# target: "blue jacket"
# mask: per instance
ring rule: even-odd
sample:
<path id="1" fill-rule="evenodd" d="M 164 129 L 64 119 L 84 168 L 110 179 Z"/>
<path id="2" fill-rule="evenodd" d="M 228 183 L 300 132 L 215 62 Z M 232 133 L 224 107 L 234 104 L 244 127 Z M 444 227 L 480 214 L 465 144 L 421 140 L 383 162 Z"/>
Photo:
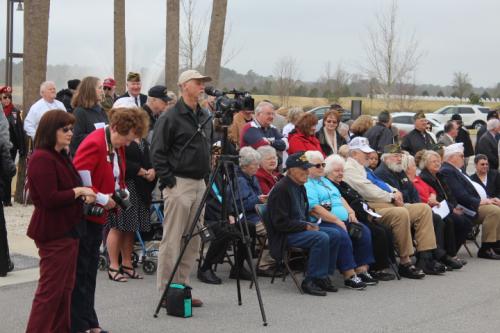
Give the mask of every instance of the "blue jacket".
<path id="1" fill-rule="evenodd" d="M 411 181 L 408 178 L 404 171 L 398 173 L 394 172 L 387 167 L 385 163 L 382 162 L 377 168 L 374 173 L 380 178 L 387 183 L 393 187 L 398 189 L 403 195 L 403 199 L 405 203 L 421 203 L 420 198 L 418 192 Z"/>
<path id="2" fill-rule="evenodd" d="M 472 184 L 469 182 L 464 174 L 452 165 L 446 162 L 442 166 L 440 172 L 450 190 L 455 196 L 458 203 L 467 208 L 473 210 L 477 212 L 481 200 L 479 195 Z"/>
<path id="3" fill-rule="evenodd" d="M 243 172 L 239 169 L 237 173 L 237 179 L 239 190 L 235 195 L 236 202 L 240 210 L 244 210 L 246 215 L 247 221 L 255 223 L 259 222 L 259 217 L 255 210 L 255 205 L 261 203 L 258 197 L 262 194 L 257 178 L 254 176 L 249 176 Z M 240 206 L 240 198 L 243 203 L 243 207 Z"/>

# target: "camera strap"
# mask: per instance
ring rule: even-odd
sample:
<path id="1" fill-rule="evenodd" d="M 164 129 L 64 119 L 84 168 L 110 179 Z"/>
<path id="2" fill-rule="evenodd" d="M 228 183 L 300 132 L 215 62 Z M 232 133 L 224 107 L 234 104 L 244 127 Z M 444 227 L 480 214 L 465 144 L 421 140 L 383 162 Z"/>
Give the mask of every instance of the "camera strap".
<path id="1" fill-rule="evenodd" d="M 113 176 L 114 176 L 115 184 L 115 189 L 120 189 L 119 179 L 121 171 L 120 166 L 120 157 L 113 146 L 112 147 L 111 138 L 110 127 L 106 125 L 105 130 L 105 135 L 107 151 L 108 156 L 107 157 L 107 161 L 112 164 Z"/>

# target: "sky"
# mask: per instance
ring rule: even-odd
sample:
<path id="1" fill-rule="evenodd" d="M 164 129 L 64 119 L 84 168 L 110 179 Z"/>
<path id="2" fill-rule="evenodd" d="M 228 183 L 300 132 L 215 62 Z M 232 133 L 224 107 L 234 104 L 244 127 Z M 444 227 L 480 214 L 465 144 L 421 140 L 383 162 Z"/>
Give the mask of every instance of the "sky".
<path id="1" fill-rule="evenodd" d="M 315 81 L 324 73 L 325 65 L 329 60 L 334 67 L 340 62 L 350 73 L 359 73 L 366 62 L 365 44 L 368 37 L 367 31 L 374 23 L 374 15 L 390 5 L 389 0 L 228 0 L 227 20 L 230 31 L 224 52 L 237 54 L 225 66 L 242 73 L 252 70 L 262 75 L 272 75 L 277 61 L 286 55 L 295 58 L 298 64 L 300 80 Z M 417 83 L 451 85 L 454 71 L 468 73 L 474 86 L 492 87 L 500 81 L 500 40 L 497 35 L 500 30 L 500 0 L 399 0 L 398 4 L 401 39 L 405 40 L 414 33 L 419 43 L 420 50 L 423 54 L 416 73 Z M 95 68 L 97 72 L 88 75 L 111 75 L 113 67 L 113 0 L 52 0 L 50 14 L 48 64 L 76 64 Z M 154 81 L 160 74 L 164 62 L 166 7 L 166 0 L 126 0 L 127 69 L 148 68 L 147 73 L 143 73 L 143 81 Z M 205 40 L 207 36 L 212 0 L 194 0 L 196 4 L 196 22 L 205 22 Z M 5 30 L 6 0 L 0 0 L 0 59 L 5 55 Z M 22 51 L 22 13 L 15 12 L 15 51 Z M 201 48 L 207 48 L 204 40 Z M 181 30 L 184 21 L 181 17 Z"/>

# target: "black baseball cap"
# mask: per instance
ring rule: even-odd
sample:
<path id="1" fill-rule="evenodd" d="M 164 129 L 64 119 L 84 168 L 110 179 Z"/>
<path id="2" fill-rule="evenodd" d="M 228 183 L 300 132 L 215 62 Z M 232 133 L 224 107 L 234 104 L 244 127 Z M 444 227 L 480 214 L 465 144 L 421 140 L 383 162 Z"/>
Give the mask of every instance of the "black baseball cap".
<path id="1" fill-rule="evenodd" d="M 310 163 L 305 155 L 305 152 L 298 152 L 293 154 L 289 155 L 286 161 L 286 168 L 287 170 L 291 168 L 297 167 L 306 170 L 314 166 Z"/>
<path id="2" fill-rule="evenodd" d="M 160 85 L 156 85 L 149 89 L 148 94 L 149 97 L 159 98 L 165 102 L 168 102 L 172 100 L 167 94 L 168 92 L 166 86 Z"/>

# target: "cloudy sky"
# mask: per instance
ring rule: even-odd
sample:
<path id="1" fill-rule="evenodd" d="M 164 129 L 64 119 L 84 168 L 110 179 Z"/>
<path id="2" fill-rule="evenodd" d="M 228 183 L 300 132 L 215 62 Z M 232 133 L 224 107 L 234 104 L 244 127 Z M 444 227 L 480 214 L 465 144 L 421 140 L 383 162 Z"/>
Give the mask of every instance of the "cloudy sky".
<path id="1" fill-rule="evenodd" d="M 313 81 L 322 75 L 327 60 L 334 64 L 341 62 L 349 72 L 358 72 L 365 63 L 365 45 L 368 27 L 373 25 L 375 13 L 390 5 L 390 1 L 378 0 L 229 0 L 228 17 L 231 33 L 225 49 L 229 52 L 240 50 L 226 66 L 244 74 L 251 69 L 262 75 L 272 75 L 277 59 L 284 56 L 293 56 L 299 64 L 301 79 Z M 419 41 L 421 51 L 425 54 L 420 63 L 417 74 L 417 83 L 451 84 L 454 72 L 461 71 L 469 74 L 475 86 L 493 86 L 500 81 L 500 40 L 498 36 L 500 29 L 500 0 L 399 0 L 399 15 L 403 40 L 414 32 Z M 51 0 L 48 63 L 53 64 L 75 64 L 93 66 L 99 73 L 88 74 L 107 75 L 112 73 L 113 45 L 113 0 Z M 152 79 L 160 72 L 164 57 L 166 0 L 126 0 L 127 58 L 127 69 L 150 68 L 148 76 Z M 211 0 L 196 0 L 197 21 L 202 21 L 202 17 L 207 16 L 205 34 L 208 34 Z M 6 0 L 0 0 L 0 59 L 5 55 L 5 16 Z M 16 12 L 16 50 L 22 49 L 22 15 Z"/>

